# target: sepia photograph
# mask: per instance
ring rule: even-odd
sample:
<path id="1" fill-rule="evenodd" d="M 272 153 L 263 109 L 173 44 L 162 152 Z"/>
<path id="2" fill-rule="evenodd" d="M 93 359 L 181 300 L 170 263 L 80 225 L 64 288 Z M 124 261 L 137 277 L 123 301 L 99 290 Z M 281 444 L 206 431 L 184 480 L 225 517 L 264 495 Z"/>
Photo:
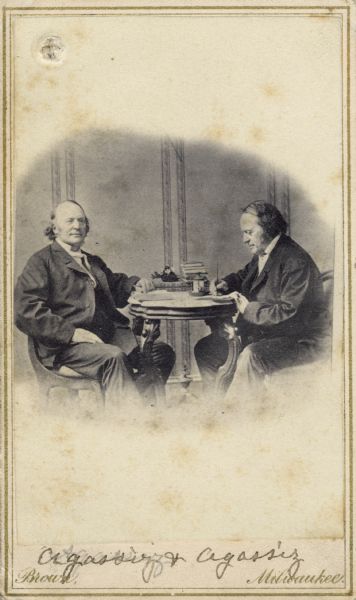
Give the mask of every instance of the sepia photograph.
<path id="1" fill-rule="evenodd" d="M 3 476 L 2 597 L 224 596 L 343 597 L 353 595 L 352 480 L 352 231 L 351 144 L 354 5 L 347 1 L 319 5 L 303 1 L 289 5 L 228 2 L 220 5 L 186 1 L 176 5 L 63 2 L 3 3 L 3 176 Z"/>

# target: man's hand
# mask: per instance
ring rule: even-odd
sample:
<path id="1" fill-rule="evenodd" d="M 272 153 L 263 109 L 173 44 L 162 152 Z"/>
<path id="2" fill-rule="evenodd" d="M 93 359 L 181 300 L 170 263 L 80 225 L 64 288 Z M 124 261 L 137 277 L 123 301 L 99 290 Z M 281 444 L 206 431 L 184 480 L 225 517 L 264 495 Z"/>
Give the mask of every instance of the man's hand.
<path id="1" fill-rule="evenodd" d="M 235 331 L 234 324 L 232 323 L 224 323 L 222 331 L 222 337 L 229 340 L 234 338 L 235 336 Z"/>
<path id="2" fill-rule="evenodd" d="M 155 289 L 152 279 L 145 278 L 141 278 L 135 285 L 135 291 L 139 293 L 146 293 Z"/>
<path id="3" fill-rule="evenodd" d="M 220 280 L 215 282 L 215 288 L 217 293 L 227 292 L 228 290 L 228 285 L 226 281 L 224 280 Z"/>
<path id="4" fill-rule="evenodd" d="M 243 314 L 249 302 L 247 298 L 240 293 L 236 291 L 228 295 L 236 302 L 236 303 L 238 311 L 242 314 Z"/>
<path id="5" fill-rule="evenodd" d="M 81 343 L 103 343 L 103 341 L 95 334 L 87 330 L 80 328 L 76 328 L 71 341 L 72 344 Z"/>

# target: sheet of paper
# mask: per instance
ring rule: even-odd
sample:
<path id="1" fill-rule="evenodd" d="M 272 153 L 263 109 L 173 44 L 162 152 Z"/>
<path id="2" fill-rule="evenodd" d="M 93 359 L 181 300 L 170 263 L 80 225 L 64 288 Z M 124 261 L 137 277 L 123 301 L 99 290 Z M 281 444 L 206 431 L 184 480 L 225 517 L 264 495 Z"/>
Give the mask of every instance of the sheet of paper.
<path id="1" fill-rule="evenodd" d="M 174 595 L 199 596 L 341 597 L 353 595 L 352 482 L 352 280 L 354 273 L 351 132 L 354 125 L 354 55 L 355 5 L 350 1 L 330 2 L 213 2 L 83 2 L 3 2 L 4 159 L 3 236 L 3 460 L 2 598 Z M 176 348 L 176 365 L 166 389 L 166 401 L 149 403 L 122 396 L 115 411 L 103 410 L 92 390 L 81 391 L 73 398 L 60 388 L 52 389 L 48 403 L 40 402 L 38 382 L 29 358 L 26 335 L 14 326 L 13 286 L 29 258 L 48 243 L 43 234 L 53 209 L 62 201 L 76 201 L 83 207 L 91 225 L 83 250 L 100 257 L 113 271 L 146 278 L 168 266 L 178 273 L 183 262 L 202 261 L 212 281 L 242 268 L 251 258 L 240 231 L 241 209 L 254 200 L 275 204 L 289 222 L 289 235 L 309 253 L 322 273 L 332 275 L 332 358 L 284 369 L 264 379 L 262 391 L 243 396 L 235 378 L 224 400 L 204 393 L 193 346 L 210 331 L 203 321 L 161 323 L 161 339 Z"/>

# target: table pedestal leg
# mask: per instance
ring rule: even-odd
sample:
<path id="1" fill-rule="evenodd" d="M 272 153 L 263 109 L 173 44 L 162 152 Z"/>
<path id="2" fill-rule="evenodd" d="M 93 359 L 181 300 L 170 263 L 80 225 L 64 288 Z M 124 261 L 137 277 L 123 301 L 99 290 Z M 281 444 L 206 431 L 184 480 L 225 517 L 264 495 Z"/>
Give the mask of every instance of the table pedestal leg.
<path id="1" fill-rule="evenodd" d="M 145 319 L 140 341 L 142 360 L 144 372 L 144 383 L 148 392 L 142 394 L 147 396 L 151 403 L 160 404 L 165 403 L 165 385 L 159 370 L 154 364 L 152 354 L 153 344 L 160 334 L 160 320 L 155 320 Z"/>
<path id="2" fill-rule="evenodd" d="M 234 325 L 227 325 L 226 322 L 221 333 L 222 337 L 227 338 L 228 344 L 228 355 L 225 364 L 220 367 L 217 374 L 215 385 L 215 393 L 217 398 L 221 397 L 225 395 L 232 381 L 236 368 L 237 359 L 241 349 L 241 343 L 240 338 L 236 336 Z"/>

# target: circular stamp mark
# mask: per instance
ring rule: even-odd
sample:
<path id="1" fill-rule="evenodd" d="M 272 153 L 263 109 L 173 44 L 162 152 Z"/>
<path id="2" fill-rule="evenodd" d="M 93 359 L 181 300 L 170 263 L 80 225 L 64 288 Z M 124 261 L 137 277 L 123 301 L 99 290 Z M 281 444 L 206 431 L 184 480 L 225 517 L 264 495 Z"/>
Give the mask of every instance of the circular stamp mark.
<path id="1" fill-rule="evenodd" d="M 62 62 L 64 55 L 65 48 L 62 40 L 59 36 L 55 35 L 47 35 L 42 38 L 39 42 L 38 47 L 38 54 L 41 61 L 47 64 L 58 64 Z"/>

